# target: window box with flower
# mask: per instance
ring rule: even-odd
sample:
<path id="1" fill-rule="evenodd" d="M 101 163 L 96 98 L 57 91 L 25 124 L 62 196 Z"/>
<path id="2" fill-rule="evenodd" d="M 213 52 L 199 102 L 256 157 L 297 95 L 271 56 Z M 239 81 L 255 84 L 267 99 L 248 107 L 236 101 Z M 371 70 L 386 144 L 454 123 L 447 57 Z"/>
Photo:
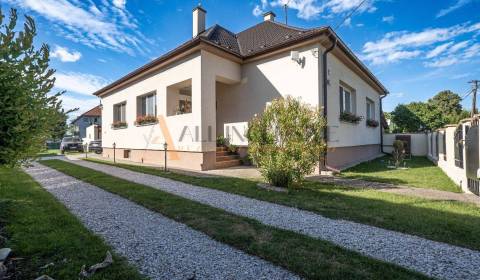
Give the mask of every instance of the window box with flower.
<path id="1" fill-rule="evenodd" d="M 127 128 L 128 126 L 128 124 L 126 122 L 122 121 L 116 121 L 112 123 L 111 127 L 114 129 L 120 129 Z"/>
<path id="2" fill-rule="evenodd" d="M 143 126 L 150 125 L 158 123 L 158 119 L 156 116 L 152 115 L 145 115 L 143 116 L 138 116 L 135 121 L 135 125 L 138 126 Z"/>
<path id="3" fill-rule="evenodd" d="M 350 123 L 354 124 L 358 124 L 363 118 L 362 116 L 358 116 L 352 113 L 348 112 L 342 112 L 340 115 L 340 119 L 341 121 Z"/>
<path id="4" fill-rule="evenodd" d="M 379 126 L 379 122 L 377 120 L 371 119 L 367 119 L 366 124 L 369 127 L 375 128 Z"/>

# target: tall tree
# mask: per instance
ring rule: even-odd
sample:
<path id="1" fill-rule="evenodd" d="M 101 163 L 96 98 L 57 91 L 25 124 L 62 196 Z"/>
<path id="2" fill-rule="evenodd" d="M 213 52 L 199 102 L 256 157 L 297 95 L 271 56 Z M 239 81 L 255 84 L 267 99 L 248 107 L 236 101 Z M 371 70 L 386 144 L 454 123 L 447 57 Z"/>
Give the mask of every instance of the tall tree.
<path id="1" fill-rule="evenodd" d="M 462 109 L 460 96 L 448 90 L 440 92 L 426 102 L 414 102 L 407 104 L 399 104 L 392 113 L 392 122 L 395 123 L 393 132 L 416 132 L 430 130 L 434 130 L 444 126 L 447 124 L 455 124 L 469 115 L 468 111 Z"/>
<path id="2" fill-rule="evenodd" d="M 15 30 L 17 22 L 17 10 L 11 9 L 8 22 L 0 9 L 0 151 L 0 165 L 17 165 L 26 161 L 33 157 L 44 148 L 45 141 L 51 137 L 56 124 L 62 116 L 62 106 L 59 97 L 63 92 L 49 95 L 54 85 L 55 79 L 53 75 L 55 71 L 49 67 L 49 50 L 47 45 L 43 44 L 38 50 L 34 47 L 33 40 L 37 33 L 34 20 L 26 15 L 23 30 L 19 32 Z"/>

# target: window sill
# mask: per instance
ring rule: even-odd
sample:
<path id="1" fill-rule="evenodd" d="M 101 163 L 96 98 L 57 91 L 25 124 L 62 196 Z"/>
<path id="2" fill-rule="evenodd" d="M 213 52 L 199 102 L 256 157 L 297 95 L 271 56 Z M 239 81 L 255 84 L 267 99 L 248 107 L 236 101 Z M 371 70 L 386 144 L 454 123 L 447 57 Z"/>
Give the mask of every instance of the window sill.
<path id="1" fill-rule="evenodd" d="M 344 120 L 341 120 L 340 118 L 340 122 L 346 124 L 354 125 L 358 125 L 360 123 L 358 122 L 352 122 Z"/>
<path id="2" fill-rule="evenodd" d="M 128 125 L 126 126 L 115 127 L 111 126 L 111 127 L 113 130 L 117 130 L 124 129 L 128 128 Z"/>
<path id="3" fill-rule="evenodd" d="M 158 124 L 158 120 L 157 122 L 151 122 L 140 124 L 135 124 L 136 127 L 153 126 L 152 125 Z"/>

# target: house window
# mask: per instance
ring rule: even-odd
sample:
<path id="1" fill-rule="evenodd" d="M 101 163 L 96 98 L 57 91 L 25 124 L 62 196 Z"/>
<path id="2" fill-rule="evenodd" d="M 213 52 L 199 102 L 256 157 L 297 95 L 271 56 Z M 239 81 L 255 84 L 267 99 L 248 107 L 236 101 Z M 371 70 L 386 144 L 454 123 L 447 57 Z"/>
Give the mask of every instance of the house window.
<path id="1" fill-rule="evenodd" d="M 179 115 L 192 113 L 192 85 L 191 80 L 187 80 L 167 87 L 167 116 Z"/>
<path id="2" fill-rule="evenodd" d="M 151 93 L 137 97 L 137 116 L 156 116 L 157 112 L 156 107 L 156 93 Z"/>
<path id="3" fill-rule="evenodd" d="M 375 120 L 375 105 L 374 101 L 373 101 L 368 98 L 366 100 L 366 110 L 367 120 Z"/>
<path id="4" fill-rule="evenodd" d="M 121 102 L 123 103 L 115 104 L 113 110 L 114 115 L 113 117 L 114 123 L 119 122 L 126 122 L 126 102 Z"/>
<path id="5" fill-rule="evenodd" d="M 340 85 L 340 109 L 341 113 L 345 112 L 355 114 L 355 94 L 353 89 L 343 85 Z"/>

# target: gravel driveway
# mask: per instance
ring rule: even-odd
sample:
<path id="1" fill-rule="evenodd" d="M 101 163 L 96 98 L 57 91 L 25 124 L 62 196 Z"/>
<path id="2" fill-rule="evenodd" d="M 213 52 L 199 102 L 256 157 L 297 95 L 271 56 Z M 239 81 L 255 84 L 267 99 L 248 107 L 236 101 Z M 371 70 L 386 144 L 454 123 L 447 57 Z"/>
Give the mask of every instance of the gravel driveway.
<path id="1" fill-rule="evenodd" d="M 296 275 L 261 259 L 250 255 L 221 243 L 213 240 L 206 235 L 177 222 L 142 207 L 130 201 L 96 187 L 73 178 L 48 167 L 35 163 L 34 166 L 25 170 L 29 174 L 60 201 L 93 232 L 103 237 L 116 251 L 138 267 L 143 274 L 153 279 L 188 279 L 195 275 L 195 279 L 299 279 Z"/>
<path id="2" fill-rule="evenodd" d="M 218 208 L 222 209 L 234 214 L 255 219 L 267 225 L 308 235 L 317 238 L 330 241 L 345 248 L 353 250 L 374 258 L 399 265 L 425 274 L 432 277 L 447 279 L 480 279 L 480 268 L 477 263 L 480 258 L 480 252 L 401 233 L 349 221 L 329 219 L 314 213 L 276 204 L 266 202 L 207 188 L 192 185 L 160 177 L 132 171 L 117 167 L 80 160 L 65 160 L 72 163 L 97 170 L 113 176 L 155 188 Z"/>

